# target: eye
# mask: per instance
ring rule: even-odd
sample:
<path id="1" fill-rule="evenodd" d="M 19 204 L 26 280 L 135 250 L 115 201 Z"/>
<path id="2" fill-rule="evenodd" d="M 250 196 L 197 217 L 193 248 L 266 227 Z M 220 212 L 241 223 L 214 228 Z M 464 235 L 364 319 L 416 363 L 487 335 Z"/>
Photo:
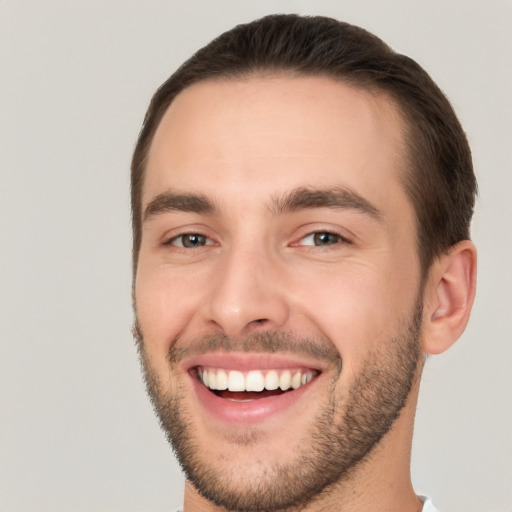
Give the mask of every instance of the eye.
<path id="1" fill-rule="evenodd" d="M 330 232 L 315 232 L 311 233 L 304 237 L 299 241 L 299 245 L 308 246 L 314 246 L 319 247 L 336 245 L 342 242 L 349 243 L 349 241 L 340 235 Z"/>
<path id="2" fill-rule="evenodd" d="M 165 245 L 171 245 L 184 248 L 198 248 L 209 245 L 213 245 L 213 241 L 207 237 L 201 234 L 197 233 L 185 233 L 169 240 Z"/>

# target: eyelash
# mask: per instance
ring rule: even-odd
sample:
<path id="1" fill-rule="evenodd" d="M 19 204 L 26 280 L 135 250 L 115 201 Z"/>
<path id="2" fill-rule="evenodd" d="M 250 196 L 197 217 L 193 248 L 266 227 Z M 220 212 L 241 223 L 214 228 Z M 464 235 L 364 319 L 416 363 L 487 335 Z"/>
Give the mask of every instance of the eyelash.
<path id="1" fill-rule="evenodd" d="M 309 233 L 299 239 L 298 242 L 291 244 L 292 246 L 313 247 L 330 247 L 337 246 L 341 244 L 349 244 L 353 243 L 349 239 L 334 231 L 323 230 L 317 230 Z M 202 247 L 214 245 L 215 242 L 207 236 L 197 232 L 191 232 L 189 233 L 183 233 L 167 240 L 162 244 L 165 246 L 173 246 L 182 249 L 197 249 Z M 204 242 L 199 245 L 191 245 L 187 246 L 185 241 L 187 237 L 191 238 L 194 237 L 201 242 Z M 334 237 L 334 242 L 329 243 L 329 239 L 325 244 L 317 244 L 318 240 L 318 237 L 326 235 L 332 239 Z M 312 237 L 313 243 L 311 244 L 301 244 L 301 242 L 310 237 Z M 181 240 L 181 244 L 176 244 L 176 242 L 180 240 Z"/>
<path id="2" fill-rule="evenodd" d="M 168 246 L 174 246 L 180 249 L 196 249 L 201 247 L 213 245 L 215 243 L 209 237 L 200 233 L 194 232 L 184 233 L 173 237 L 164 242 L 163 245 Z M 182 242 L 187 237 L 195 237 L 200 239 L 204 239 L 205 243 L 201 245 L 193 247 L 194 246 L 187 246 Z M 178 245 L 174 243 L 179 240 L 181 239 L 182 243 Z"/>
<path id="3" fill-rule="evenodd" d="M 319 230 L 308 233 L 304 237 L 300 238 L 298 242 L 291 245 L 295 246 L 310 247 L 315 248 L 328 247 L 332 247 L 341 245 L 346 244 L 352 244 L 351 240 L 350 240 L 339 233 L 334 231 L 324 230 Z M 319 237 L 327 235 L 331 240 L 331 244 L 328 239 L 326 244 L 317 244 Z M 311 244 L 300 243 L 311 236 L 313 243 Z"/>

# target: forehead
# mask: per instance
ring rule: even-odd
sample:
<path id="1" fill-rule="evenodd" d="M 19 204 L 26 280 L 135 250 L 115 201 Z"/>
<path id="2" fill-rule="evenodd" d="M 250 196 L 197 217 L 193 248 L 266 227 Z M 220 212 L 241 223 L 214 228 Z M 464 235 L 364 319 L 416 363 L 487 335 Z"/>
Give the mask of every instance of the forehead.
<path id="1" fill-rule="evenodd" d="M 200 82 L 186 89 L 173 101 L 157 129 L 149 152 L 143 196 L 143 205 L 168 188 L 202 193 L 217 197 L 223 194 L 242 194 L 248 196 L 267 195 L 279 190 L 299 186 L 345 186 L 367 195 L 374 196 L 385 202 L 391 202 L 395 193 L 403 194 L 399 178 L 404 166 L 405 149 L 402 118 L 394 104 L 386 95 L 370 92 L 327 77 L 303 77 L 277 75 Z"/>

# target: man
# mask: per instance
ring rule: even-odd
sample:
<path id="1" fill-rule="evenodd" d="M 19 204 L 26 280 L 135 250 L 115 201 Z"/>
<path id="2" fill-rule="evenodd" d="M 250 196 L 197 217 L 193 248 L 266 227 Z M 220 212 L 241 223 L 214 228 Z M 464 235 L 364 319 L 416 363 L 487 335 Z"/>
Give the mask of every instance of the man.
<path id="1" fill-rule="evenodd" d="M 476 251 L 468 236 L 476 188 L 467 139 L 448 101 L 424 71 L 413 60 L 392 51 L 382 41 L 362 29 L 330 19 L 278 15 L 234 28 L 199 51 L 162 85 L 152 100 L 135 150 L 132 167 L 135 331 L 149 393 L 162 425 L 187 476 L 184 512 L 269 510 L 432 511 L 432 503 L 415 495 L 410 478 L 410 452 L 415 408 L 425 356 L 446 351 L 465 329 L 475 292 Z"/>

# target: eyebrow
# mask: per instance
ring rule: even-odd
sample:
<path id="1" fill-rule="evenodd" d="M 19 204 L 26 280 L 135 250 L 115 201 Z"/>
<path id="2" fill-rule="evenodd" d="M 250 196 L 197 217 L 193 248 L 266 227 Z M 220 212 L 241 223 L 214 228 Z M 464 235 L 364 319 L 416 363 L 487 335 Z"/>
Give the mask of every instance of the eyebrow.
<path id="1" fill-rule="evenodd" d="M 379 209 L 364 198 L 350 189 L 342 187 L 337 187 L 325 189 L 316 189 L 305 187 L 301 187 L 292 190 L 281 196 L 273 198 L 269 205 L 269 210 L 272 215 L 278 215 L 283 213 L 316 208 L 347 209 L 361 212 L 377 220 L 381 220 L 381 213 Z M 205 195 L 189 193 L 176 193 L 169 191 L 158 195 L 149 202 L 144 211 L 143 222 L 157 215 L 172 211 L 190 212 L 204 214 L 216 214 L 218 210 L 212 201 Z"/>
<path id="2" fill-rule="evenodd" d="M 308 209 L 323 208 L 354 210 L 365 214 L 376 220 L 381 220 L 382 216 L 381 211 L 366 199 L 361 196 L 349 188 L 341 187 L 336 187 L 324 189 L 316 189 L 305 187 L 301 187 L 273 199 L 270 205 L 270 210 L 273 215 L 277 215 L 282 213 Z"/>
<path id="3" fill-rule="evenodd" d="M 157 215 L 172 211 L 190 212 L 206 214 L 214 214 L 217 210 L 213 202 L 204 195 L 187 193 L 174 193 L 169 191 L 159 194 L 149 202 L 144 211 L 143 222 Z"/>

